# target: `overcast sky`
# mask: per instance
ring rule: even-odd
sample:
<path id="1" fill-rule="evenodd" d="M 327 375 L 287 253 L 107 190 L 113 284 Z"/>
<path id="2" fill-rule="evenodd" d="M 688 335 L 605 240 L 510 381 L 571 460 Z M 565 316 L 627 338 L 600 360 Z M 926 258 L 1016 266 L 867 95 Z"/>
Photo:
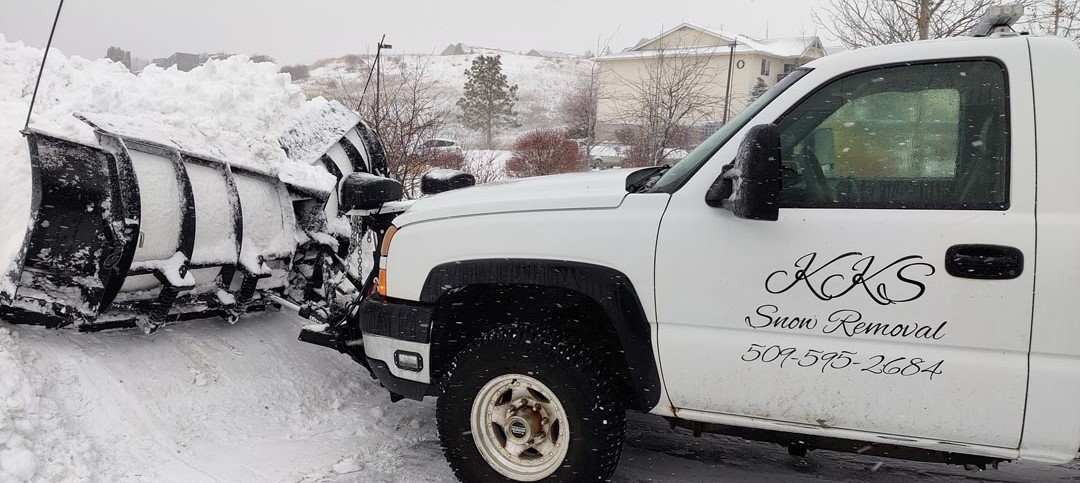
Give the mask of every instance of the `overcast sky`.
<path id="1" fill-rule="evenodd" d="M 118 45 L 144 58 L 163 57 L 177 51 L 196 52 L 265 53 L 282 63 L 307 63 L 319 58 L 372 51 L 379 36 L 385 33 L 394 53 L 432 53 L 456 42 L 519 51 L 535 49 L 580 53 L 596 49 L 598 42 L 618 51 L 684 21 L 761 38 L 819 35 L 810 13 L 820 6 L 821 0 L 464 0 L 91 0 L 66 0 L 54 45 L 69 54 L 101 58 L 109 45 Z M 19 40 L 35 46 L 44 46 L 58 0 L 0 0 L 0 32 L 9 40 Z"/>

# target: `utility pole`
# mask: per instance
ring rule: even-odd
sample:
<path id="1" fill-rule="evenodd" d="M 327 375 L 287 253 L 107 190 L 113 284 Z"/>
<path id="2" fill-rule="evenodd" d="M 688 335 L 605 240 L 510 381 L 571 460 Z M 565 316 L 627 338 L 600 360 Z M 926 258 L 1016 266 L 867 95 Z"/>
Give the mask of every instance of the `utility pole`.
<path id="1" fill-rule="evenodd" d="M 725 95 L 723 119 L 723 125 L 728 122 L 732 80 L 733 76 L 734 56 L 735 50 L 738 43 L 735 39 L 729 46 L 730 50 L 729 55 L 729 63 L 727 75 L 726 91 Z"/>

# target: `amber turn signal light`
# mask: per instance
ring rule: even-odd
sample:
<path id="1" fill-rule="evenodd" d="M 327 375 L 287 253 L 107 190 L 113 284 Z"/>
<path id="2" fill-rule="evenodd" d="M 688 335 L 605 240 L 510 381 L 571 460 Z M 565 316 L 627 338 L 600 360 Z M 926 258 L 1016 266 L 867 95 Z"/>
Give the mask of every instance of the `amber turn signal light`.
<path id="1" fill-rule="evenodd" d="M 378 274 L 378 292 L 381 297 L 385 298 L 387 295 L 386 272 L 386 269 L 380 267 Z"/>

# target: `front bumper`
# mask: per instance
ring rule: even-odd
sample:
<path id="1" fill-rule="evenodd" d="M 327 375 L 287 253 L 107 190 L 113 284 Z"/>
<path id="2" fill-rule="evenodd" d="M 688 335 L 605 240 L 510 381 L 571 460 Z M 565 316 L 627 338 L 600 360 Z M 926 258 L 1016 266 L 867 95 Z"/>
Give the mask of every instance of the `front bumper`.
<path id="1" fill-rule="evenodd" d="M 388 299 L 373 294 L 361 302 L 358 312 L 359 326 L 363 336 L 364 353 L 369 366 L 384 387 L 392 393 L 412 399 L 422 400 L 424 396 L 435 395 L 436 391 L 430 377 L 430 345 L 432 306 L 426 304 Z M 404 368 L 396 362 L 400 355 L 418 356 L 421 363 L 418 368 Z"/>

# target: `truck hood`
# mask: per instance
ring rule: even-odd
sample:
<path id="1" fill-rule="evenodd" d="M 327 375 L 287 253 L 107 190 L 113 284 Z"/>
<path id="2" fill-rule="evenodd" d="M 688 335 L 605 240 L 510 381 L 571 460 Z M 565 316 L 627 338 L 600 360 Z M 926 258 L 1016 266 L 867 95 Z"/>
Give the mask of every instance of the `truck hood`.
<path id="1" fill-rule="evenodd" d="M 607 171 L 546 176 L 493 183 L 446 192 L 417 200 L 409 210 L 395 220 L 396 226 L 443 218 L 526 211 L 616 208 L 627 194 L 626 178 L 636 170 L 616 169 Z"/>

